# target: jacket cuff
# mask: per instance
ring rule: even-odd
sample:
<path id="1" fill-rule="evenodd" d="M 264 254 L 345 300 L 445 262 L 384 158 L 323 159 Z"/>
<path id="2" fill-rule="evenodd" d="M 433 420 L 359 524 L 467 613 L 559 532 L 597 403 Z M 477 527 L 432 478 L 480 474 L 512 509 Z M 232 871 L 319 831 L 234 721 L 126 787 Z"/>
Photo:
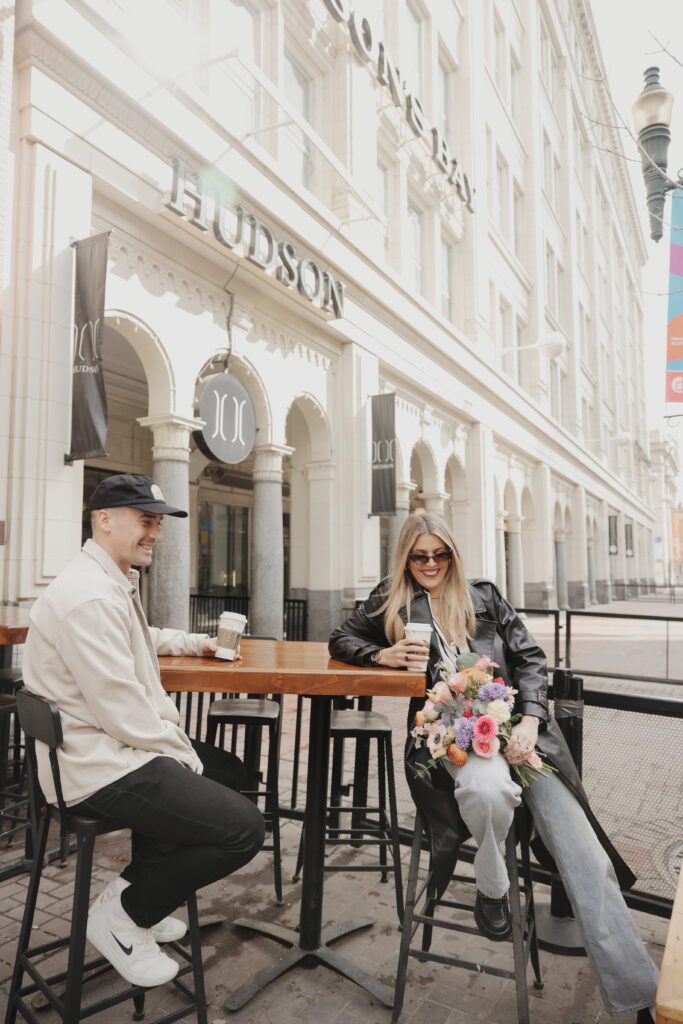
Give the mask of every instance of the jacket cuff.
<path id="1" fill-rule="evenodd" d="M 536 716 L 543 723 L 547 722 L 549 717 L 548 703 L 543 695 L 533 693 L 524 695 L 520 693 L 517 699 L 516 711 L 524 715 Z"/>

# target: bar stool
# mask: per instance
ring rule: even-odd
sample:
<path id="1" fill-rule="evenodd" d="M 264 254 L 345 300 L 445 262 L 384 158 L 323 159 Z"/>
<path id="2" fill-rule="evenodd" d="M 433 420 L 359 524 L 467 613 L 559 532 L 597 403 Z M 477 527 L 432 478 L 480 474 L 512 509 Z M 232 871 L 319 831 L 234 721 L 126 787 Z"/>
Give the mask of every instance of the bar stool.
<path id="1" fill-rule="evenodd" d="M 25 793 L 25 765 L 15 696 L 0 691 L 0 841 L 10 846 L 17 832 L 27 828 L 29 823 L 28 814 L 28 797 Z"/>
<path id="2" fill-rule="evenodd" d="M 341 802 L 341 786 L 333 780 L 332 802 L 327 809 L 326 847 L 341 846 L 378 846 L 379 865 L 367 865 L 339 866 L 325 863 L 324 872 L 352 871 L 371 872 L 380 870 L 382 882 L 388 881 L 388 872 L 393 872 L 395 886 L 397 915 L 402 924 L 404 916 L 404 907 L 399 834 L 392 745 L 392 727 L 387 717 L 376 711 L 350 710 L 333 710 L 331 716 L 330 737 L 336 744 L 348 739 L 369 741 L 375 740 L 377 744 L 379 798 L 377 807 L 357 805 L 354 791 L 353 806 L 344 806 Z M 294 880 L 298 880 L 303 863 L 303 829 Z M 351 825 L 347 829 L 339 824 L 341 814 L 352 814 Z M 387 849 L 391 854 L 391 865 L 387 861 Z M 375 821 L 367 816 L 377 814 Z"/>
<path id="3" fill-rule="evenodd" d="M 269 699 L 248 696 L 213 700 L 207 714 L 206 742 L 215 745 L 218 735 L 220 747 L 224 747 L 226 727 L 233 726 L 233 748 L 235 744 L 235 729 L 240 726 L 246 727 L 247 733 L 246 743 L 251 743 L 257 748 L 260 742 L 256 744 L 255 735 L 263 727 L 267 728 L 269 734 L 265 788 L 259 787 L 262 780 L 261 773 L 257 771 L 255 777 L 255 787 L 243 791 L 243 795 L 253 797 L 255 801 L 262 797 L 265 801 L 264 817 L 267 825 L 272 832 L 272 844 L 266 845 L 261 849 L 273 852 L 274 884 L 277 906 L 283 905 L 279 802 L 279 769 L 281 726 L 281 698 Z"/>
<path id="4" fill-rule="evenodd" d="M 509 898 L 512 926 L 513 971 L 468 961 L 454 954 L 430 953 L 433 929 L 441 928 L 470 935 L 482 935 L 475 926 L 435 918 L 436 908 L 441 907 L 473 912 L 474 902 L 464 902 L 458 893 L 455 899 L 436 898 L 432 884 L 432 863 L 422 887 L 418 890 L 418 877 L 423 838 L 430 839 L 428 826 L 418 809 L 416 815 L 406 895 L 406 905 L 397 970 L 392 1024 L 398 1020 L 402 1011 L 409 956 L 422 962 L 429 961 L 515 980 L 518 1024 L 529 1024 L 529 1011 L 526 975 L 528 960 L 531 959 L 534 976 L 534 988 L 543 989 L 534 907 L 529 848 L 530 816 L 524 805 L 517 808 L 505 841 L 505 859 L 510 882 Z M 452 882 L 474 885 L 474 879 L 454 873 Z M 420 949 L 413 945 L 413 938 L 421 925 L 422 931 Z M 520 846 L 521 862 L 518 866 L 516 855 L 517 844 Z M 463 843 L 469 834 L 463 822 Z M 426 900 L 418 910 L 418 902 L 424 895 Z M 525 896 L 523 905 L 519 893 Z"/>
<path id="5" fill-rule="evenodd" d="M 63 801 L 57 750 L 63 741 L 59 708 L 54 702 L 23 689 L 16 696 L 19 714 L 27 744 L 28 778 L 32 825 L 36 836 L 35 853 L 27 894 L 4 1024 L 14 1024 L 18 1011 L 25 1020 L 35 1024 L 37 1019 L 26 998 L 38 991 L 44 996 L 64 1024 L 76 1024 L 85 1017 L 131 999 L 135 1006 L 134 1020 L 141 1020 L 144 1014 L 145 987 L 135 986 L 82 1007 L 82 990 L 84 975 L 88 971 L 88 980 L 113 969 L 104 956 L 85 963 L 86 930 L 89 904 L 91 876 L 95 838 L 118 830 L 104 822 L 71 814 Z M 50 823 L 53 819 L 59 823 L 63 848 L 68 834 L 75 834 L 77 842 L 75 884 L 69 936 L 29 948 Z M 192 1001 L 198 1024 L 208 1024 L 196 900 L 194 894 L 187 902 L 191 951 L 189 955 L 178 942 L 166 943 L 185 961 L 173 983 Z M 39 786 L 35 750 L 35 740 L 47 744 L 58 803 L 57 807 L 47 804 Z M 43 968 L 45 956 L 68 947 L 68 963 L 66 971 L 46 976 L 36 962 Z M 177 1009 L 155 1020 L 154 1024 L 169 1024 L 188 1013 Z M 194 992 L 180 979 L 191 973 L 193 977 Z M 31 983 L 24 984 L 24 975 L 30 976 Z"/>

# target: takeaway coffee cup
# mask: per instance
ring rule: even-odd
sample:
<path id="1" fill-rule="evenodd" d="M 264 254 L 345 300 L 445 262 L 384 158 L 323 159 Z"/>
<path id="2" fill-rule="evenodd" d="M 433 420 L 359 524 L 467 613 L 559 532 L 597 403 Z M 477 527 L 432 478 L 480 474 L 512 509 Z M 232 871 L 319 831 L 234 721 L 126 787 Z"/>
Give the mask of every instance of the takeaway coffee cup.
<path id="1" fill-rule="evenodd" d="M 216 652 L 216 657 L 228 660 L 234 660 L 239 650 L 240 642 L 246 626 L 247 620 L 245 616 L 237 612 L 224 611 L 220 617 L 218 632 L 218 646 Z"/>
<path id="2" fill-rule="evenodd" d="M 407 667 L 409 671 L 421 672 L 424 673 L 427 669 L 430 641 L 431 643 L 432 628 L 430 624 L 408 622 L 405 626 L 405 638 L 413 641 L 425 643 L 425 658 L 423 662 L 412 658 Z"/>

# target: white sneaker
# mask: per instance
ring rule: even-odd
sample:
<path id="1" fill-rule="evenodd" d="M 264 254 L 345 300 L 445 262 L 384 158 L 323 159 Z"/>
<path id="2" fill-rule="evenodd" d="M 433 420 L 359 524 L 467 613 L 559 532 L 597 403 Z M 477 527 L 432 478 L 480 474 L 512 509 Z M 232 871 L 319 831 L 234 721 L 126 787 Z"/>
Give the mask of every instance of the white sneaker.
<path id="1" fill-rule="evenodd" d="M 146 987 L 154 987 L 171 981 L 178 973 L 179 964 L 162 952 L 153 937 L 151 930 L 138 927 L 121 907 L 119 897 L 112 899 L 102 899 L 95 902 L 89 912 L 87 926 L 87 938 L 97 951 L 109 961 L 123 978 L 131 984 Z"/>
<path id="2" fill-rule="evenodd" d="M 181 940 L 186 934 L 188 926 L 181 920 L 172 916 L 168 916 L 150 928 L 156 943 L 164 943 Z M 119 875 L 109 881 L 92 905 L 91 910 L 102 900 L 109 900 L 116 896 L 120 896 L 124 889 L 130 884 Z"/>

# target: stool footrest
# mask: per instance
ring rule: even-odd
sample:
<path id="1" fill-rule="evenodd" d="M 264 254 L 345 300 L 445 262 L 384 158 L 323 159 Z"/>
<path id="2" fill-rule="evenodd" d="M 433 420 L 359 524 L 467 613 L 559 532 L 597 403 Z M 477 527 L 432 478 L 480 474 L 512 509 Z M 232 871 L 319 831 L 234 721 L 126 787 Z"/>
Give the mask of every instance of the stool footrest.
<path id="1" fill-rule="evenodd" d="M 409 950 L 409 955 L 419 959 L 448 965 L 458 967 L 479 973 L 489 974 L 506 979 L 515 980 L 515 972 L 497 967 L 464 960 L 448 954 L 439 954 L 425 951 L 411 947 Z"/>
<path id="2" fill-rule="evenodd" d="M 381 865 L 358 865 L 354 863 L 353 865 L 343 865 L 339 866 L 335 865 L 325 865 L 323 869 L 326 872 L 348 872 L 353 871 L 353 873 L 360 872 L 372 872 L 376 873 L 392 872 L 396 870 L 393 864 Z"/>

